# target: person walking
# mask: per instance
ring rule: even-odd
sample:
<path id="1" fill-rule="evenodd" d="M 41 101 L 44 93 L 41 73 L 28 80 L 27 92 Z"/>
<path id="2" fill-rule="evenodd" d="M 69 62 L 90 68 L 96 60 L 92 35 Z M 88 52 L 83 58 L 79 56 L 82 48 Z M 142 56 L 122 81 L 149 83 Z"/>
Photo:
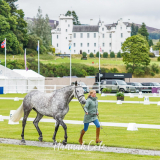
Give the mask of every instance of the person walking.
<path id="1" fill-rule="evenodd" d="M 83 136 L 88 129 L 89 125 L 89 123 L 93 122 L 96 126 L 96 143 L 100 143 L 102 141 L 99 139 L 100 131 L 100 126 L 97 116 L 99 115 L 98 110 L 98 103 L 96 95 L 96 91 L 95 90 L 91 90 L 89 93 L 88 97 L 86 101 L 86 103 L 84 107 L 84 109 L 85 113 L 83 122 L 84 124 L 84 128 L 85 129 L 81 130 L 80 139 L 79 137 L 79 142 L 82 146 L 83 140 Z"/>

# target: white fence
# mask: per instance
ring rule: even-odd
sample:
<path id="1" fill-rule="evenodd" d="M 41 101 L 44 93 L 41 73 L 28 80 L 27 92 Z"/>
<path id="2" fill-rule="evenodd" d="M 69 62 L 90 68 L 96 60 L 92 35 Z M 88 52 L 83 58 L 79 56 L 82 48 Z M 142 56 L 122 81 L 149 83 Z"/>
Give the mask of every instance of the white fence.
<path id="1" fill-rule="evenodd" d="M 53 91 L 64 87 L 68 85 L 41 85 L 37 84 L 39 85 L 8 85 L 0 86 L 1 87 L 5 88 L 4 89 L 4 94 L 9 93 L 27 93 L 31 91 L 32 90 L 38 89 L 40 91 L 47 93 L 53 92 Z M 89 90 L 93 89 L 99 92 L 99 85 L 86 85 L 88 86 L 83 86 L 81 87 L 86 88 L 86 89 L 89 93 Z M 140 88 L 159 88 L 159 89 L 158 93 L 160 90 L 160 86 L 133 86 L 131 87 Z M 114 85 L 110 85 L 111 88 L 116 86 Z M 106 87 L 105 85 L 104 89 Z"/>

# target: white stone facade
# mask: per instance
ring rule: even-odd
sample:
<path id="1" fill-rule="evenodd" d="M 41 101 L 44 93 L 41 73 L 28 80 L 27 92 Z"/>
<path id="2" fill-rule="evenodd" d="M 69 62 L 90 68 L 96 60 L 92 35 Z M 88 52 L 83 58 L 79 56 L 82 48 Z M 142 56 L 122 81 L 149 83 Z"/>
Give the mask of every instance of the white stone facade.
<path id="1" fill-rule="evenodd" d="M 86 52 L 87 54 L 91 53 L 91 52 L 95 54 L 96 52 L 100 51 L 101 53 L 106 52 L 110 53 L 112 51 L 116 53 L 117 53 L 121 50 L 121 46 L 124 41 L 129 37 L 131 36 L 131 28 L 128 22 L 123 22 L 121 18 L 118 22 L 113 24 L 105 25 L 104 22 L 99 21 L 97 25 L 73 25 L 73 18 L 72 16 L 68 16 L 60 15 L 59 20 L 59 25 L 58 25 L 51 31 L 52 35 L 52 46 L 56 49 L 56 53 L 63 53 L 80 54 L 80 52 Z M 69 50 L 69 44 L 71 44 L 71 50 Z"/>

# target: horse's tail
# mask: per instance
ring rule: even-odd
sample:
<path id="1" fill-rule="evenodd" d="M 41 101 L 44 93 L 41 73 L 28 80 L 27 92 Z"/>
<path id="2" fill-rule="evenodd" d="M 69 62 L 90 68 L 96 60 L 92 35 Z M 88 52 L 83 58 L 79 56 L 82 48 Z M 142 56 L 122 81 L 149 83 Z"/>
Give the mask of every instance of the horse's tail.
<path id="1" fill-rule="evenodd" d="M 21 105 L 16 111 L 15 111 L 11 118 L 11 121 L 16 122 L 18 122 L 21 118 L 24 112 L 23 107 L 23 101 Z"/>

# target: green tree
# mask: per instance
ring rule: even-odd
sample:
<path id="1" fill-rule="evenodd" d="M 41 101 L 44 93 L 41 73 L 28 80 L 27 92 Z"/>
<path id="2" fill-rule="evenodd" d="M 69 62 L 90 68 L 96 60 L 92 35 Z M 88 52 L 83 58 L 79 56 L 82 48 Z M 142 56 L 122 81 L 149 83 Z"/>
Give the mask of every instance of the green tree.
<path id="1" fill-rule="evenodd" d="M 25 47 L 28 41 L 27 30 L 27 24 L 25 20 L 24 19 L 24 13 L 22 9 L 18 9 L 20 10 L 16 9 L 18 8 L 16 4 L 15 6 L 15 2 L 19 1 L 17 0 L 4 0 L 9 4 L 10 8 L 10 13 L 12 17 L 12 19 L 10 23 L 11 25 L 11 23 L 14 24 L 10 29 L 10 30 L 14 31 L 13 32 L 16 36 L 20 44 L 20 47 L 23 48 L 23 44 Z M 14 23 L 12 22 L 15 21 Z"/>
<path id="2" fill-rule="evenodd" d="M 97 58 L 99 58 L 99 52 L 97 52 L 96 55 Z M 101 53 L 100 56 L 101 58 Z"/>
<path id="3" fill-rule="evenodd" d="M 149 51 L 149 46 L 147 41 L 143 36 L 139 35 L 135 35 L 126 39 L 126 41 L 122 44 L 122 48 L 123 54 L 122 52 L 123 61 L 126 65 L 126 69 L 131 73 L 136 74 L 136 71 L 139 74 L 144 71 L 141 67 L 146 67 L 150 64 Z"/>
<path id="4" fill-rule="evenodd" d="M 133 22 L 131 25 L 131 36 L 136 35 L 137 35 L 138 31 L 138 26 L 136 26 Z"/>
<path id="5" fill-rule="evenodd" d="M 160 42 L 157 42 L 157 44 L 153 46 L 153 50 L 160 50 Z"/>
<path id="6" fill-rule="evenodd" d="M 71 11 L 69 9 L 65 15 L 66 16 L 71 16 L 72 14 L 73 18 L 73 24 L 76 25 L 80 25 L 81 24 L 79 20 L 78 21 L 78 17 L 75 11 Z"/>
<path id="7" fill-rule="evenodd" d="M 153 46 L 153 42 L 151 38 L 149 41 L 149 47 Z"/>
<path id="8" fill-rule="evenodd" d="M 104 52 L 103 54 L 103 58 L 108 58 L 108 52 Z"/>
<path id="9" fill-rule="evenodd" d="M 5 0 L 9 5 L 11 9 L 11 13 L 12 15 L 16 15 L 17 7 L 19 6 L 15 5 L 15 2 L 19 1 L 17 0 Z"/>
<path id="10" fill-rule="evenodd" d="M 138 33 L 147 38 L 146 39 L 148 42 L 148 38 L 149 34 L 146 28 L 146 27 L 145 23 L 142 23 L 142 26 L 139 28 Z"/>
<path id="11" fill-rule="evenodd" d="M 115 58 L 115 53 L 112 51 L 110 54 L 110 58 Z"/>
<path id="12" fill-rule="evenodd" d="M 10 10 L 11 12 L 11 9 L 8 3 L 3 0 L 1 0 L 0 3 L 0 42 L 4 41 L 5 37 L 7 40 L 7 52 L 8 52 L 12 54 L 18 54 L 19 48 L 19 43 L 16 36 L 13 31 L 16 29 L 17 21 L 16 22 L 16 17 L 11 15 Z M 0 52 L 3 53 L 4 53 L 4 49 L 0 49 Z"/>
<path id="13" fill-rule="evenodd" d="M 49 18 L 47 14 L 46 13 L 45 18 L 43 17 L 41 8 L 39 6 L 38 11 L 36 18 L 34 18 L 32 26 L 32 29 L 30 29 L 31 33 L 29 34 L 35 34 L 42 39 L 43 43 L 44 46 L 48 49 L 50 48 L 51 44 L 51 26 L 49 24 Z"/>
<path id="14" fill-rule="evenodd" d="M 89 54 L 89 58 L 90 56 L 91 58 L 95 56 L 94 55 L 92 52 Z"/>
<path id="15" fill-rule="evenodd" d="M 121 52 L 118 52 L 117 54 L 117 58 L 121 58 Z"/>

